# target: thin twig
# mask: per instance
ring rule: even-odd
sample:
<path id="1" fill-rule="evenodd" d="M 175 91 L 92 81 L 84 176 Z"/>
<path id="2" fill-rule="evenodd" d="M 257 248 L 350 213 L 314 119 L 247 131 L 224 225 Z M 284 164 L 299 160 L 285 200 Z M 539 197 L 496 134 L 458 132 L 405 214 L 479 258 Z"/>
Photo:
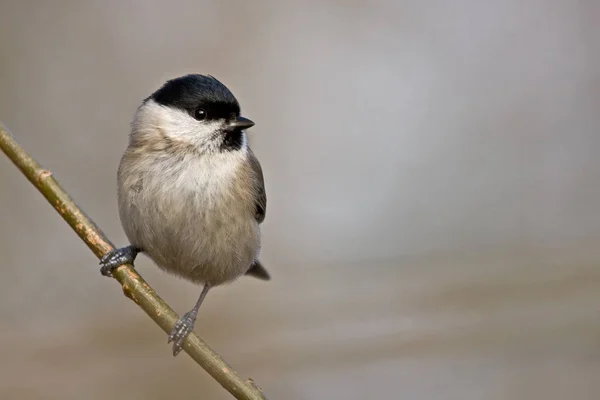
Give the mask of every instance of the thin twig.
<path id="1" fill-rule="evenodd" d="M 41 193 L 93 252 L 99 258 L 115 248 L 91 219 L 85 215 L 53 177 L 51 171 L 43 168 L 16 142 L 6 128 L 0 122 L 0 146 L 2 150 Z M 262 392 L 251 379 L 247 381 L 242 380 L 232 368 L 198 336 L 192 332 L 187 338 L 184 344 L 184 351 L 237 399 L 244 400 L 267 400 Z M 146 312 L 165 332 L 169 333 L 179 317 L 157 294 L 130 265 L 122 265 L 113 271 L 114 278 L 121 284 L 124 294 Z"/>

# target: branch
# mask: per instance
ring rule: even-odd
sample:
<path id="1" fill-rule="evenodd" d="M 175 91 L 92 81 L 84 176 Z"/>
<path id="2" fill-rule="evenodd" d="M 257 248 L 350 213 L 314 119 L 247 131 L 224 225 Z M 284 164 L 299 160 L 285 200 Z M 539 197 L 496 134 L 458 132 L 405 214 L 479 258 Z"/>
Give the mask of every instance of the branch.
<path id="1" fill-rule="evenodd" d="M 16 142 L 8 131 L 0 124 L 0 147 L 7 156 L 42 194 L 92 251 L 99 258 L 114 248 L 113 244 L 108 240 L 100 229 L 83 212 L 73 201 L 53 177 L 51 171 L 44 169 Z M 257 387 L 253 380 L 243 381 L 230 366 L 192 331 L 186 339 L 184 345 L 185 352 L 238 400 L 267 400 L 260 388 Z M 179 317 L 157 294 L 133 268 L 131 265 L 122 265 L 113 271 L 114 278 L 121 284 L 124 294 L 146 312 L 163 331 L 169 333 Z"/>

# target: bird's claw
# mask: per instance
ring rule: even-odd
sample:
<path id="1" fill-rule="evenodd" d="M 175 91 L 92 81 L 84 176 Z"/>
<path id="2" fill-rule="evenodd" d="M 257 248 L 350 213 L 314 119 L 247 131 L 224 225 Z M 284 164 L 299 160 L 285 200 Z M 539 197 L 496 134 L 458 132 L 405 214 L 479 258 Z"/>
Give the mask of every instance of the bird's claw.
<path id="1" fill-rule="evenodd" d="M 196 314 L 192 310 L 183 315 L 175 324 L 168 337 L 168 343 L 173 342 L 173 356 L 177 356 L 183 348 L 183 344 L 185 339 L 192 331 L 194 327 L 196 318 Z"/>
<path id="2" fill-rule="evenodd" d="M 138 251 L 129 245 L 128 247 L 126 247 L 115 249 L 109 252 L 102 257 L 100 261 L 100 271 L 103 276 L 112 277 L 112 270 L 124 264 L 133 264 Z"/>

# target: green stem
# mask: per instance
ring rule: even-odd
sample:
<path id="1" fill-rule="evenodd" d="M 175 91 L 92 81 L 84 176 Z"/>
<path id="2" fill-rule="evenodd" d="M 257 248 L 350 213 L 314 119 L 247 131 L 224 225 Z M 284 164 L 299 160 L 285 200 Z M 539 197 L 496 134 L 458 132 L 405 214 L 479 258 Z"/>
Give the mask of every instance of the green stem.
<path id="1" fill-rule="evenodd" d="M 92 251 L 99 258 L 108 252 L 114 249 L 113 245 L 89 217 L 80 209 L 52 176 L 52 172 L 41 167 L 13 138 L 0 122 L 0 147 L 7 156 L 42 194 Z M 198 336 L 192 332 L 186 339 L 183 350 L 238 400 L 267 400 L 262 392 L 251 379 L 247 381 L 242 380 L 232 368 Z M 168 334 L 179 317 L 157 294 L 130 265 L 121 265 L 113 273 L 114 278 L 121 284 L 124 294 L 146 312 L 167 334 Z"/>

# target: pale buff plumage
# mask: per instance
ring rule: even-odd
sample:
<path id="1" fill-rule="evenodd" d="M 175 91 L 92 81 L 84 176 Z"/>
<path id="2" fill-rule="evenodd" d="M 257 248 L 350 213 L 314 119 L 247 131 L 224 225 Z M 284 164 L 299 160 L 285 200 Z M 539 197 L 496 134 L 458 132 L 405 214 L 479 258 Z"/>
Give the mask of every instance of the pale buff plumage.
<path id="1" fill-rule="evenodd" d="M 219 152 L 203 155 L 197 148 L 215 146 L 215 142 L 197 143 L 191 140 L 202 135 L 186 136 L 186 129 L 198 129 L 199 124 L 184 113 L 180 115 L 150 100 L 141 106 L 134 119 L 129 146 L 122 158 L 118 173 L 118 193 L 120 216 L 126 234 L 131 244 L 142 249 L 163 270 L 198 283 L 207 283 L 214 286 L 230 281 L 244 274 L 258 257 L 260 246 L 260 233 L 259 222 L 255 217 L 255 203 L 263 184 L 259 164 L 245 141 L 241 150 L 233 152 Z"/>

